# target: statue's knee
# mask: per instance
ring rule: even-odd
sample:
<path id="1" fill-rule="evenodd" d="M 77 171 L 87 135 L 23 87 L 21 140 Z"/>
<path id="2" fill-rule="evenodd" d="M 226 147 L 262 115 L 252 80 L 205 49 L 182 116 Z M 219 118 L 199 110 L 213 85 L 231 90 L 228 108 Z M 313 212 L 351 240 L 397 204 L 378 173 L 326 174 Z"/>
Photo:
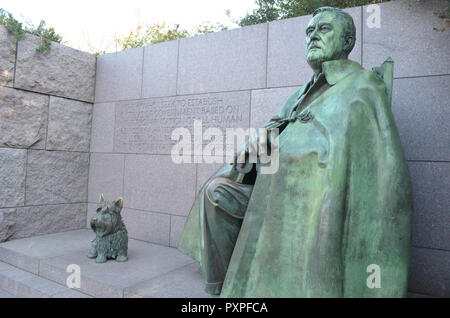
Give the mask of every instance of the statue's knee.
<path id="1" fill-rule="evenodd" d="M 208 197 L 212 202 L 216 204 L 220 204 L 223 199 L 223 194 L 221 190 L 220 192 L 220 188 L 223 184 L 224 183 L 220 180 L 216 179 L 212 179 L 206 186 L 205 191 Z"/>

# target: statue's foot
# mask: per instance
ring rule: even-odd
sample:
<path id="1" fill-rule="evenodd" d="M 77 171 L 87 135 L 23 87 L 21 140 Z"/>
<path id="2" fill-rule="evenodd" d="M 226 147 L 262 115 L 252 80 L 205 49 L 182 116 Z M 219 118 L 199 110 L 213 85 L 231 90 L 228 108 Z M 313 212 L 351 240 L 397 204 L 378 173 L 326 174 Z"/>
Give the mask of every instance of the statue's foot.
<path id="1" fill-rule="evenodd" d="M 97 253 L 94 253 L 90 252 L 87 256 L 87 257 L 92 259 L 97 257 Z"/>
<path id="2" fill-rule="evenodd" d="M 99 254 L 96 258 L 96 263 L 105 263 L 107 260 L 106 256 L 100 255 Z"/>
<path id="3" fill-rule="evenodd" d="M 127 261 L 127 256 L 119 255 L 118 257 L 117 255 L 116 261 L 120 262 L 124 262 Z"/>

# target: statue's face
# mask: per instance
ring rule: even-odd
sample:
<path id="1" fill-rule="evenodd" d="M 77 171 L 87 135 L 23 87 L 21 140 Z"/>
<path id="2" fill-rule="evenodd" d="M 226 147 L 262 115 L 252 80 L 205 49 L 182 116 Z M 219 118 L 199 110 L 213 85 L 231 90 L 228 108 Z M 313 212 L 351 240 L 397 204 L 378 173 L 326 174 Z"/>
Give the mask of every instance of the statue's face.
<path id="1" fill-rule="evenodd" d="M 339 59 L 345 57 L 344 48 L 344 30 L 339 17 L 336 13 L 330 12 L 321 12 L 312 18 L 306 30 L 306 55 L 307 61 L 314 70 L 320 68 L 321 64 L 326 61 Z"/>

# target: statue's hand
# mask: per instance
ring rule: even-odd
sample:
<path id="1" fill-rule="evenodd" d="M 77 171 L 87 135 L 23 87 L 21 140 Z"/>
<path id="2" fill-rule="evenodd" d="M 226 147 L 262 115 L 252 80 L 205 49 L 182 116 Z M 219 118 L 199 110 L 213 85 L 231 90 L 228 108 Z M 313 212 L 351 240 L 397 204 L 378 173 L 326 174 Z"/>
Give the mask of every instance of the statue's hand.
<path id="1" fill-rule="evenodd" d="M 244 167 L 251 157 L 255 162 L 249 161 L 255 164 L 259 156 L 267 154 L 268 133 L 268 129 L 262 128 L 264 129 L 257 130 L 260 132 L 250 136 L 249 141 L 245 144 L 243 148 L 234 155 L 233 164 L 235 170 L 238 166 L 242 168 Z"/>

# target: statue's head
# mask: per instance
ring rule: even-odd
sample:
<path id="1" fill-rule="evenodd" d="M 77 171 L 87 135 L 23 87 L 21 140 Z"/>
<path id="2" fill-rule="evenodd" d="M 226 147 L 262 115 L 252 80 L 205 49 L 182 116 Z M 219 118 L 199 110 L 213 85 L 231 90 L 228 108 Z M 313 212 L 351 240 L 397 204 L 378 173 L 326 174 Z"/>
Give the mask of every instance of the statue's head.
<path id="1" fill-rule="evenodd" d="M 347 13 L 338 8 L 328 7 L 321 7 L 314 12 L 313 16 L 306 29 L 306 58 L 308 63 L 316 73 L 320 71 L 322 63 L 330 60 L 347 59 L 349 54 L 355 45 L 356 35 L 356 29 L 352 17 Z"/>

